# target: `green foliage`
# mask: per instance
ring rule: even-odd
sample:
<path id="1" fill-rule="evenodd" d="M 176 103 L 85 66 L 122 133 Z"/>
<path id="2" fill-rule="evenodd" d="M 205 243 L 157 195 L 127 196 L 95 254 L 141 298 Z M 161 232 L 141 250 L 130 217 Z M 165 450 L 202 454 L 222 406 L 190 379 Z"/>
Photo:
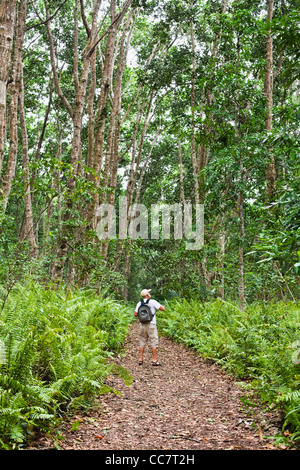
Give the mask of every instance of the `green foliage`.
<path id="1" fill-rule="evenodd" d="M 282 409 L 285 414 L 284 428 L 288 427 L 295 440 L 299 440 L 300 432 L 300 395 L 299 391 L 300 381 L 299 348 L 300 344 L 299 323 L 300 304 L 295 302 L 284 303 L 252 304 L 243 312 L 234 305 L 220 300 L 201 304 L 195 301 L 175 300 L 168 303 L 166 310 L 160 314 L 160 323 L 162 331 L 169 336 L 195 349 L 205 358 L 213 360 L 227 371 L 244 380 L 249 380 L 265 402 L 276 405 Z"/>
<path id="2" fill-rule="evenodd" d="M 19 285 L 30 274 L 35 281 L 47 284 L 54 280 L 53 269 L 57 261 L 65 266 L 61 277 L 67 284 L 108 293 L 114 297 L 136 301 L 142 288 L 150 286 L 158 299 L 186 298 L 171 307 L 185 319 L 181 324 L 172 315 L 165 325 L 171 334 L 242 376 L 261 377 L 259 386 L 263 392 L 291 381 L 292 371 L 280 334 L 292 341 L 292 334 L 285 314 L 280 321 L 272 317 L 273 304 L 253 307 L 244 314 L 226 304 L 214 303 L 200 304 L 219 295 L 235 303 L 239 296 L 239 285 L 243 284 L 246 303 L 299 298 L 300 253 L 299 248 L 299 97 L 297 86 L 299 79 L 299 17 L 298 0 L 275 3 L 272 23 L 266 21 L 266 3 L 259 0 L 239 0 L 232 2 L 179 0 L 136 0 L 132 2 L 134 23 L 121 90 L 120 115 L 111 116 L 119 53 L 123 21 L 117 34 L 118 40 L 109 55 L 116 58 L 105 113 L 102 171 L 98 175 L 98 161 L 90 161 L 89 149 L 94 153 L 99 122 L 98 109 L 108 34 L 100 41 L 96 59 L 95 95 L 93 100 L 93 72 L 88 74 L 86 91 L 78 100 L 84 100 L 80 146 L 76 168 L 71 163 L 74 123 L 60 98 L 53 79 L 45 20 L 45 1 L 28 2 L 25 40 L 22 57 L 29 168 L 23 168 L 23 140 L 19 129 L 16 169 L 5 213 L 0 214 L 0 236 L 1 336 L 6 346 L 6 363 L 0 366 L 1 380 L 0 384 L 2 444 L 19 443 L 37 422 L 50 422 L 65 408 L 81 404 L 98 389 L 107 370 L 105 359 L 111 349 L 118 351 L 130 320 L 124 308 L 107 297 L 97 298 L 92 291 L 55 292 L 31 285 L 26 290 Z M 110 240 L 106 257 L 94 229 L 92 210 L 94 200 L 105 201 L 108 194 L 124 195 L 132 172 L 136 178 L 132 196 L 134 201 L 142 180 L 138 201 L 149 209 L 155 203 L 174 204 L 184 199 L 193 204 L 196 200 L 194 181 L 198 177 L 199 198 L 205 207 L 205 247 L 197 253 L 186 250 L 183 240 Z M 50 23 L 61 90 L 72 107 L 76 105 L 74 0 L 52 0 L 49 4 Z M 25 218 L 25 170 L 29 170 L 34 232 L 38 248 L 38 259 L 31 259 L 28 240 L 21 242 Z M 273 45 L 272 132 L 266 132 L 266 103 L 265 84 L 267 30 L 272 32 Z M 93 1 L 78 2 L 78 70 L 81 74 Z M 288 406 L 287 420 L 298 426 L 299 402 L 296 391 L 289 385 L 282 393 L 281 405 Z M 271 154 L 275 158 L 276 190 L 271 202 L 266 199 L 266 173 Z M 101 7 L 97 27 L 99 38 L 110 25 L 110 10 Z M 1 177 L 5 180 L 10 144 L 7 132 Z M 114 189 L 114 173 L 111 148 L 119 151 L 117 183 Z M 116 122 L 115 143 L 111 145 L 109 124 Z M 181 151 L 182 181 L 179 168 L 179 138 Z M 239 267 L 241 246 L 243 250 L 243 271 Z M 61 256 L 62 239 L 68 245 Z M 195 148 L 197 170 L 193 161 L 193 143 Z M 237 208 L 240 196 L 244 202 Z"/>
<path id="3" fill-rule="evenodd" d="M 45 26 L 45 5 L 43 1 L 29 2 L 26 21 L 27 27 L 22 58 L 25 89 L 25 106 L 34 231 L 38 248 L 38 267 L 34 266 L 28 250 L 18 247 L 24 221 L 24 170 L 22 162 L 22 138 L 19 139 L 16 172 L 4 218 L 1 222 L 0 279 L 8 288 L 28 270 L 44 282 L 52 276 L 62 238 L 67 242 L 67 250 L 61 260 L 64 266 L 63 279 L 73 285 L 108 289 L 113 295 L 121 296 L 129 283 L 129 297 L 134 300 L 141 284 L 152 285 L 161 297 L 169 297 L 170 290 L 184 297 L 212 298 L 223 286 L 224 298 L 236 300 L 238 295 L 238 248 L 242 243 L 244 251 L 244 282 L 246 300 L 298 298 L 299 292 L 299 225 L 299 187 L 295 182 L 299 172 L 299 101 L 297 88 L 299 48 L 297 40 L 299 19 L 298 2 L 294 0 L 275 5 L 272 25 L 266 22 L 266 4 L 260 1 L 239 0 L 235 2 L 175 0 L 134 0 L 133 4 L 135 21 L 122 83 L 121 118 L 120 134 L 116 145 L 120 155 L 115 196 L 125 193 L 131 169 L 131 159 L 135 154 L 133 201 L 142 176 L 143 180 L 138 200 L 149 208 L 151 204 L 180 202 L 183 188 L 186 202 L 196 201 L 194 178 L 198 177 L 200 201 L 205 205 L 205 246 L 198 256 L 186 252 L 180 243 L 143 242 L 131 255 L 129 271 L 123 263 L 127 259 L 115 240 L 110 240 L 106 260 L 91 223 L 91 204 L 98 194 L 101 201 L 114 190 L 104 184 L 106 171 L 114 173 L 110 165 L 98 175 L 89 157 L 91 130 L 97 131 L 97 113 L 107 35 L 100 42 L 96 62 L 96 93 L 91 111 L 87 102 L 93 89 L 92 72 L 88 74 L 82 123 L 81 142 L 77 172 L 71 164 L 73 122 L 58 95 L 52 76 L 48 37 Z M 74 0 L 54 0 L 49 3 L 50 22 L 61 89 L 71 105 L 75 105 L 74 56 Z M 265 132 L 266 98 L 264 88 L 266 57 L 266 33 L 270 28 L 273 36 L 273 59 L 274 77 L 272 103 L 272 132 Z M 89 1 L 79 7 L 78 51 L 80 76 L 87 39 L 84 17 L 90 24 L 93 2 Z M 266 204 L 266 169 L 270 147 L 275 160 L 276 172 L 276 194 L 271 205 Z M 109 125 L 112 107 L 110 98 L 107 105 L 103 148 L 105 159 L 109 163 Z M 100 37 L 110 24 L 110 11 L 102 7 L 98 19 L 98 30 Z M 240 233 L 237 199 L 241 193 L 243 199 L 244 235 Z M 192 159 L 193 138 L 200 172 L 195 175 Z M 116 59 L 111 91 L 115 84 L 119 45 L 117 41 L 113 54 Z M 182 152 L 182 188 L 178 162 L 180 137 Z M 3 164 L 2 178 L 7 164 L 9 145 L 7 141 Z M 144 269 L 145 256 L 156 261 Z M 225 236 L 223 253 L 218 245 L 223 232 Z M 154 99 L 146 118 L 150 95 Z M 75 187 L 70 191 L 68 186 L 71 176 Z M 123 22 L 117 37 L 122 36 Z"/>
<path id="4" fill-rule="evenodd" d="M 114 366 L 109 364 L 108 358 L 119 351 L 133 317 L 127 308 L 108 298 L 98 296 L 92 291 L 47 290 L 31 281 L 24 285 L 17 285 L 10 294 L 1 313 L 0 322 L 1 334 L 0 339 L 4 352 L 0 369 L 0 426 L 1 444 L 3 448 L 13 448 L 22 444 L 31 434 L 36 427 L 46 429 L 67 411 L 90 404 L 95 396 L 104 392 L 103 381 L 110 372 L 118 373 Z M 120 372 L 125 378 L 124 371 Z M 3 288 L 1 294 L 5 294 Z"/>

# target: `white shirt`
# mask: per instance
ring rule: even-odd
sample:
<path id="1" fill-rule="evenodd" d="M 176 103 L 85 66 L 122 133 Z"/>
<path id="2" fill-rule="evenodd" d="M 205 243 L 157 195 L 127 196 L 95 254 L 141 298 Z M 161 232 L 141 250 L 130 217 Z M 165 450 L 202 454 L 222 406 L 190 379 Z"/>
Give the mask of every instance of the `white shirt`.
<path id="1" fill-rule="evenodd" d="M 155 316 L 156 310 L 158 310 L 161 306 L 161 304 L 155 300 L 150 298 L 149 303 L 148 301 L 149 308 L 150 306 L 151 311 L 154 315 L 152 321 L 149 323 L 156 324 L 156 314 Z M 139 308 L 142 302 L 140 300 L 137 305 L 135 311 L 138 312 L 138 308 Z M 148 299 L 144 299 L 145 302 Z"/>

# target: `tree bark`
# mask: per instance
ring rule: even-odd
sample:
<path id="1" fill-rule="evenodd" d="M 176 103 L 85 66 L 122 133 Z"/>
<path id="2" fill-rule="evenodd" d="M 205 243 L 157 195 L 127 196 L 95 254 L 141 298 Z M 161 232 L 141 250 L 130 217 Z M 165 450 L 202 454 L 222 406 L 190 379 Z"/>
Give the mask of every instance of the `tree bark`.
<path id="1" fill-rule="evenodd" d="M 0 176 L 1 174 L 3 160 L 3 156 L 6 138 L 6 120 L 7 98 L 7 87 L 10 80 L 10 70 L 12 58 L 12 52 L 14 32 L 16 17 L 16 10 L 17 0 L 2 0 L 0 6 L 0 85 Z"/>
<path id="2" fill-rule="evenodd" d="M 196 107 L 195 98 L 195 75 L 196 71 L 195 56 L 195 46 L 194 31 L 194 27 L 193 20 L 191 20 L 190 25 L 191 36 L 192 50 L 192 66 L 191 89 L 191 114 L 192 118 L 191 127 L 192 125 L 191 146 L 192 158 L 194 181 L 195 203 L 198 204 L 199 202 L 199 190 L 198 171 L 196 150 L 195 143 L 195 105 Z"/>
<path id="3" fill-rule="evenodd" d="M 224 216 L 222 216 L 220 224 L 220 228 L 218 236 L 218 250 L 217 254 L 218 264 L 218 277 L 219 281 L 218 292 L 218 297 L 224 299 L 225 291 L 225 287 L 224 266 L 225 248 L 226 238 L 226 232 L 223 226 L 224 222 Z"/>
<path id="4" fill-rule="evenodd" d="M 132 9 L 128 16 L 124 29 L 120 44 L 114 89 L 110 119 L 107 143 L 106 160 L 106 164 L 108 176 L 108 180 L 107 182 L 111 191 L 108 196 L 108 201 L 110 204 L 114 204 L 116 186 L 117 182 L 117 172 L 120 158 L 119 155 L 119 142 L 121 123 L 121 106 L 122 84 L 123 75 L 126 63 L 129 45 L 135 20 L 131 22 L 131 27 L 129 28 L 132 18 L 133 12 Z"/>
<path id="5" fill-rule="evenodd" d="M 97 18 L 101 3 L 101 0 L 95 0 L 94 2 L 91 28 L 84 54 L 81 76 L 79 77 L 78 22 L 78 16 L 79 0 L 76 0 L 74 7 L 74 77 L 75 93 L 74 106 L 72 107 L 62 92 L 56 67 L 53 38 L 50 26 L 50 16 L 47 1 L 45 0 L 46 14 L 46 26 L 49 40 L 50 54 L 52 69 L 56 91 L 66 109 L 73 121 L 73 131 L 70 163 L 73 170 L 68 180 L 68 192 L 62 219 L 63 219 L 62 232 L 58 243 L 56 260 L 52 268 L 52 280 L 55 282 L 61 279 L 68 249 L 68 238 L 70 230 L 69 224 L 74 204 L 72 197 L 75 187 L 75 175 L 80 173 L 82 166 L 81 134 L 82 128 L 82 121 L 90 62 L 90 57 L 89 53 L 97 32 Z"/>
<path id="6" fill-rule="evenodd" d="M 205 168 L 208 161 L 209 149 L 206 143 L 200 143 L 197 149 L 196 161 L 195 161 L 194 165 L 197 170 L 198 177 L 197 180 L 197 188 L 198 200 L 205 201 L 205 189 L 204 185 L 205 181 L 203 176 L 199 177 L 199 172 Z M 223 258 L 224 258 L 225 241 L 226 235 L 223 227 L 221 223 L 218 242 L 219 250 L 219 271 L 218 275 L 220 280 L 220 285 L 218 291 L 218 295 L 223 299 L 224 291 Z M 200 272 L 204 280 L 206 286 L 209 290 L 212 285 L 212 280 L 214 277 L 214 273 L 208 270 L 207 265 L 208 257 L 205 255 L 199 264 L 200 268 Z M 212 46 L 212 58 L 214 61 L 217 56 L 221 34 L 220 30 L 218 34 L 216 32 Z M 204 91 L 208 110 L 213 105 L 214 98 L 209 84 Z M 227 0 L 221 0 L 221 13 L 225 16 L 227 9 Z M 213 125 L 205 123 L 205 130 L 207 135 L 213 135 Z M 210 82 L 213 76 L 213 71 L 210 72 L 209 81 Z M 205 112 L 209 114 L 209 111 Z"/>
<path id="7" fill-rule="evenodd" d="M 242 194 L 240 191 L 238 198 L 239 223 L 240 229 L 240 237 L 241 239 L 239 243 L 238 252 L 239 276 L 239 305 L 241 310 L 244 311 L 245 305 L 245 298 L 244 275 L 244 252 L 243 243 L 245 235 L 244 216 L 244 203 Z"/>
<path id="8" fill-rule="evenodd" d="M 265 126 L 268 133 L 272 133 L 272 118 L 273 96 L 273 42 L 271 30 L 271 24 L 273 16 L 274 0 L 267 0 L 267 13 L 266 20 L 268 27 L 266 41 L 266 61 L 264 85 L 264 90 L 267 104 L 266 105 L 266 121 Z M 270 147 L 268 153 L 269 162 L 267 163 L 266 174 L 266 195 L 268 199 L 272 199 L 275 195 L 276 173 L 274 156 Z"/>
<path id="9" fill-rule="evenodd" d="M 24 40 L 27 4 L 27 0 L 23 0 L 20 5 L 17 20 L 15 38 L 14 54 L 13 57 L 10 88 L 9 122 L 10 133 L 9 136 L 10 144 L 7 165 L 4 177 L 3 176 L 2 193 L 3 200 L 1 210 L 3 215 L 6 209 L 8 200 L 12 185 L 13 177 L 14 179 L 17 159 L 18 137 L 18 100 L 20 85 L 20 79 L 22 59 L 22 52 Z"/>
<path id="10" fill-rule="evenodd" d="M 99 177 L 103 166 L 102 177 L 103 175 L 103 188 L 109 188 L 108 196 L 103 195 L 100 199 L 96 192 L 95 195 L 89 218 L 94 228 L 98 224 L 97 211 L 98 204 L 106 199 L 109 204 L 114 205 L 117 182 L 117 173 L 120 160 L 119 151 L 119 141 L 121 126 L 121 109 L 122 81 L 126 63 L 130 41 L 136 17 L 133 19 L 133 10 L 130 11 L 124 25 L 123 32 L 120 41 L 117 37 L 117 29 L 125 15 L 126 11 L 124 6 L 122 16 L 116 22 L 116 6 L 114 0 L 111 3 L 111 21 L 114 26 L 110 31 L 108 36 L 101 88 L 98 111 L 98 126 L 95 145 L 95 157 L 94 168 L 96 175 L 96 184 L 99 185 Z M 106 123 L 108 119 L 107 107 L 108 95 L 110 89 L 112 94 L 105 156 L 104 160 L 104 132 Z M 102 257 L 106 258 L 109 244 L 109 239 L 102 241 L 101 248 Z M 114 85 L 112 81 L 114 65 L 118 56 Z"/>
<path id="11" fill-rule="evenodd" d="M 118 27 L 118 23 L 115 21 L 116 13 L 116 5 L 115 0 L 111 0 L 111 25 L 107 39 L 104 63 L 102 73 L 99 98 L 95 126 L 95 139 L 93 153 L 93 167 L 95 182 L 95 189 L 99 188 L 100 184 L 100 176 L 103 164 L 104 142 L 104 132 L 108 114 L 107 103 L 112 81 L 114 62 L 114 50 Z M 95 191 L 92 204 L 89 209 L 88 222 L 91 227 L 95 228 L 97 222 L 95 216 L 99 201 L 99 195 L 97 191 Z"/>
<path id="12" fill-rule="evenodd" d="M 186 203 L 183 180 L 184 180 L 183 175 L 182 156 L 182 150 L 181 139 L 182 138 L 178 137 L 178 150 L 179 168 L 179 172 L 180 188 L 180 192 L 182 204 L 185 205 Z"/>
<path id="13" fill-rule="evenodd" d="M 34 228 L 33 216 L 32 207 L 31 190 L 30 175 L 29 163 L 28 150 L 28 139 L 25 116 L 24 101 L 24 91 L 23 74 L 21 74 L 21 83 L 19 97 L 19 108 L 22 139 L 23 161 L 23 173 L 25 192 L 24 196 L 25 208 L 24 221 L 22 230 L 20 236 L 21 241 L 28 239 L 30 250 L 30 254 L 32 258 L 37 258 L 38 254 L 38 246 L 36 242 Z"/>

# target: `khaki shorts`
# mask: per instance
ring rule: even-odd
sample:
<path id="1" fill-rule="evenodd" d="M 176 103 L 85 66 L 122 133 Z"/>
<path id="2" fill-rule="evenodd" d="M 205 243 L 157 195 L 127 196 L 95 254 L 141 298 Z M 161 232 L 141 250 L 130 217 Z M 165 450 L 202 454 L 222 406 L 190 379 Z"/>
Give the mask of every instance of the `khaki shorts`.
<path id="1" fill-rule="evenodd" d="M 158 345 L 158 334 L 156 325 L 151 323 L 140 323 L 140 328 L 139 337 L 140 347 L 145 347 L 147 340 L 149 339 L 151 347 L 157 347 Z"/>

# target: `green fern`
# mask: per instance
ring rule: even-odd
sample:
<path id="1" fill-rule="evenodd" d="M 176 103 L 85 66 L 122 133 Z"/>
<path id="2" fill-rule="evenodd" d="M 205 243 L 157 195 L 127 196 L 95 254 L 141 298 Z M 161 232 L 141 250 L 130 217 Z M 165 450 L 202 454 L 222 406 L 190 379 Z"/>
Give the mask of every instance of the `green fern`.
<path id="1" fill-rule="evenodd" d="M 33 427 L 48 426 L 55 421 L 57 414 L 71 407 L 85 406 L 87 401 L 103 391 L 103 381 L 112 370 L 112 366 L 106 359 L 112 355 L 112 350 L 118 350 L 123 342 L 130 323 L 133 319 L 132 312 L 111 299 L 97 296 L 91 291 L 81 291 L 67 292 L 62 289 L 55 291 L 48 290 L 30 281 L 25 285 L 16 285 L 6 300 L 0 319 L 1 327 L 1 341 L 5 347 L 5 363 L 0 366 L 0 445 L 3 449 L 19 446 L 28 438 L 28 429 Z"/>
<path id="2" fill-rule="evenodd" d="M 299 439 L 300 433 L 300 402 L 299 379 L 299 366 L 295 366 L 292 360 L 293 349 L 291 345 L 299 338 L 298 317 L 299 303 L 295 302 L 286 303 L 282 302 L 267 305 L 257 304 L 252 304 L 243 312 L 236 306 L 230 303 L 219 300 L 199 305 L 197 301 L 175 300 L 168 304 L 165 312 L 160 313 L 160 323 L 163 333 L 195 349 L 204 357 L 210 358 L 235 376 L 250 380 L 265 402 L 276 403 L 286 412 L 286 421 L 285 426 L 290 426 L 293 431 L 295 438 Z"/>

